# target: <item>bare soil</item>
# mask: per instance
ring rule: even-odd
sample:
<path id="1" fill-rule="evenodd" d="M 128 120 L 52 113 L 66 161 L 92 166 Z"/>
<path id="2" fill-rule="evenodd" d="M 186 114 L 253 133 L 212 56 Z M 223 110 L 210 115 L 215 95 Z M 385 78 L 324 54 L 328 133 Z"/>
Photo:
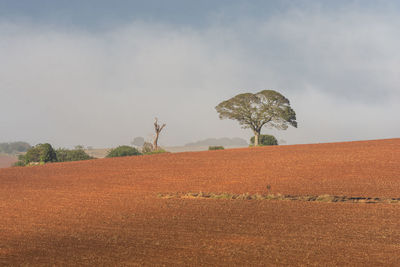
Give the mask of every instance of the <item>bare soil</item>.
<path id="1" fill-rule="evenodd" d="M 161 266 L 190 265 L 287 266 L 300 265 L 400 266 L 400 205 L 387 203 L 367 204 L 337 202 L 333 203 L 300 201 L 259 201 L 240 199 L 201 199 L 179 198 L 164 199 L 156 196 L 160 193 L 192 192 L 229 192 L 233 194 L 250 194 L 265 193 L 289 195 L 331 195 L 376 198 L 400 198 L 400 139 L 324 144 L 253 148 L 129 157 L 49 164 L 41 166 L 5 168 L 0 170 L 0 265 L 114 265 Z"/>

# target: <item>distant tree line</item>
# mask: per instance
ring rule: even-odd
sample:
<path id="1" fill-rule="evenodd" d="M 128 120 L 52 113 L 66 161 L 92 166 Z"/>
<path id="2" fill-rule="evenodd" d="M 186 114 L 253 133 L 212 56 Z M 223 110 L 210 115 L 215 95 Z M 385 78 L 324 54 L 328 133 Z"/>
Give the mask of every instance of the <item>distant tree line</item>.
<path id="1" fill-rule="evenodd" d="M 55 149 L 48 143 L 42 143 L 44 144 L 39 144 L 33 147 L 29 148 L 25 154 L 20 154 L 18 157 L 18 162 L 15 163 L 14 166 L 19 166 L 36 165 L 48 163 L 53 162 L 60 162 L 77 161 L 94 159 L 95 158 L 87 154 L 82 146 L 76 146 L 75 149 L 71 149 L 61 148 Z M 141 151 L 136 148 L 129 146 L 120 146 L 109 151 L 106 156 L 108 158 L 115 157 L 119 157 L 141 155 L 146 155 L 163 153 L 168 152 L 163 149 L 159 147 L 156 151 L 151 143 L 147 143 L 145 142 L 141 150 Z"/>
<path id="2" fill-rule="evenodd" d="M 82 147 L 77 146 L 75 149 L 69 150 L 71 149 L 60 148 L 55 151 L 56 153 L 57 162 L 77 161 L 93 159 L 95 158 L 91 156 L 86 153 Z"/>
<path id="3" fill-rule="evenodd" d="M 13 155 L 21 153 L 26 151 L 31 148 L 31 145 L 29 143 L 20 141 L 18 142 L 12 142 L 4 143 L 0 143 L 0 153 L 9 154 L 13 154 Z"/>
<path id="4" fill-rule="evenodd" d="M 28 149 L 26 153 L 18 156 L 19 161 L 15 163 L 15 166 L 23 166 L 35 164 L 42 164 L 52 162 L 57 162 L 76 161 L 94 159 L 85 152 L 81 146 L 78 146 L 74 149 L 70 149 L 60 148 L 56 150 L 48 143 L 43 144 L 39 144 L 35 146 Z"/>

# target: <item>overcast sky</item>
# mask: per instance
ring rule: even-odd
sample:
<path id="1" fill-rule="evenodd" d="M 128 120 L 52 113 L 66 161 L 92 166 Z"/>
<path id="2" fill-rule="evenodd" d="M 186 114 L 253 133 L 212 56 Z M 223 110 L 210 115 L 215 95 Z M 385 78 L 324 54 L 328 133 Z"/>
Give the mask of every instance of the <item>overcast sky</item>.
<path id="1" fill-rule="evenodd" d="M 361 140 L 400 137 L 400 6 L 397 1 L 317 1 L 205 0 L 201 1 L 179 0 L 116 1 L 94 0 L 0 0 L 0 142 L 23 140 L 33 144 L 49 142 L 56 147 L 72 147 L 78 144 L 97 147 L 111 147 L 130 143 L 136 135 L 151 139 L 154 117 L 167 124 L 160 138 L 161 144 L 170 146 L 183 144 L 211 137 L 241 137 L 248 140 L 252 134 L 250 130 L 241 129 L 236 121 L 219 119 L 214 107 L 220 102 L 243 92 L 257 92 L 264 89 L 274 89 L 286 96 L 297 114 L 298 128 L 281 131 L 264 128 L 262 132 L 272 134 L 290 144 Z"/>

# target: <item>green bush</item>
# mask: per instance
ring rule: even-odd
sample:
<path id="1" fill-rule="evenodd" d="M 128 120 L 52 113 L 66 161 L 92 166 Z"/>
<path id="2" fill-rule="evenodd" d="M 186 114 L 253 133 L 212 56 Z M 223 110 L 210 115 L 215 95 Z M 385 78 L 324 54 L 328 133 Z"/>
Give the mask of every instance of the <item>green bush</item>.
<path id="1" fill-rule="evenodd" d="M 57 160 L 56 154 L 54 149 L 53 148 L 49 143 L 47 143 L 39 145 L 40 155 L 40 162 L 45 162 L 43 163 L 52 162 L 56 162 Z"/>
<path id="2" fill-rule="evenodd" d="M 164 153 L 169 153 L 169 152 L 161 148 L 158 148 L 158 150 L 154 150 L 142 153 L 145 155 L 159 154 Z"/>
<path id="3" fill-rule="evenodd" d="M 208 150 L 224 150 L 224 147 L 222 146 L 209 146 Z"/>
<path id="4" fill-rule="evenodd" d="M 20 160 L 16 162 L 13 164 L 13 166 L 18 167 L 25 166 L 25 162 Z"/>
<path id="5" fill-rule="evenodd" d="M 18 161 L 13 164 L 13 166 L 25 166 L 25 155 L 20 154 L 19 156 L 18 154 Z"/>
<path id="6" fill-rule="evenodd" d="M 56 150 L 57 160 L 58 162 L 77 161 L 93 159 L 93 157 L 92 157 L 86 153 L 83 149 L 78 147 L 79 148 L 71 150 L 60 148 Z"/>
<path id="7" fill-rule="evenodd" d="M 42 144 L 39 144 L 34 147 L 30 148 L 24 156 L 25 164 L 26 165 L 32 162 L 41 162 L 45 163 L 50 162 L 56 162 L 57 158 L 56 153 L 50 144 L 46 143 Z"/>
<path id="8" fill-rule="evenodd" d="M 274 136 L 270 135 L 260 135 L 259 138 L 259 146 L 265 146 L 278 145 L 278 141 L 277 140 Z M 254 137 L 255 136 L 251 137 L 250 142 L 251 146 L 254 146 Z"/>
<path id="9" fill-rule="evenodd" d="M 116 148 L 115 148 L 108 152 L 108 153 L 106 156 L 107 158 L 116 157 L 132 156 L 136 155 L 140 155 L 143 153 L 141 153 L 135 148 L 128 146 L 120 146 Z"/>
<path id="10" fill-rule="evenodd" d="M 36 147 L 32 147 L 34 148 L 29 149 L 25 155 L 24 160 L 25 160 L 25 164 L 29 164 L 31 162 L 39 162 L 40 160 L 40 152 L 38 148 Z"/>

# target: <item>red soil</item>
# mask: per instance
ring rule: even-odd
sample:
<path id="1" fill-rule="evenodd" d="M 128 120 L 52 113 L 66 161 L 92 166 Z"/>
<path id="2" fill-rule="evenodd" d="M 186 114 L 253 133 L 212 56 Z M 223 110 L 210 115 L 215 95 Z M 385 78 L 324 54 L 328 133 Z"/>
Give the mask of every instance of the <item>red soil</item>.
<path id="1" fill-rule="evenodd" d="M 400 205 L 299 202 L 251 200 L 179 199 L 160 199 L 156 197 L 158 192 L 198 191 L 243 193 L 266 192 L 267 185 L 271 186 L 272 193 L 303 195 L 323 194 L 376 197 L 400 197 L 400 139 L 373 141 L 238 149 L 231 150 L 157 155 L 50 164 L 42 166 L 0 169 L 0 265 L 19 265 L 29 263 L 35 265 L 100 265 L 156 265 L 327 265 L 400 265 Z"/>

